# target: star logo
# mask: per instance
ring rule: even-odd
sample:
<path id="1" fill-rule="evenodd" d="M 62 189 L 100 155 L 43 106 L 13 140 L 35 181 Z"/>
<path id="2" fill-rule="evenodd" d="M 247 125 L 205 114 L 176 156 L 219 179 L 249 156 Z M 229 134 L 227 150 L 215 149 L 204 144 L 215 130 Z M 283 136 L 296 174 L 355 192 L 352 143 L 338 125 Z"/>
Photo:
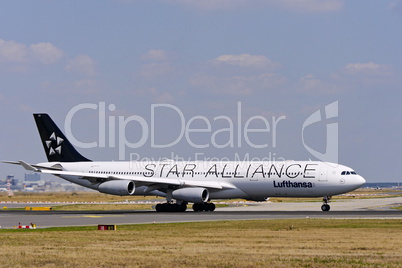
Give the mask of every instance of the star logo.
<path id="1" fill-rule="evenodd" d="M 49 139 L 45 141 L 46 145 L 49 150 L 49 156 L 52 155 L 58 154 L 61 155 L 62 148 L 61 144 L 65 140 L 61 138 L 56 136 L 57 135 L 53 132 L 49 138 Z"/>

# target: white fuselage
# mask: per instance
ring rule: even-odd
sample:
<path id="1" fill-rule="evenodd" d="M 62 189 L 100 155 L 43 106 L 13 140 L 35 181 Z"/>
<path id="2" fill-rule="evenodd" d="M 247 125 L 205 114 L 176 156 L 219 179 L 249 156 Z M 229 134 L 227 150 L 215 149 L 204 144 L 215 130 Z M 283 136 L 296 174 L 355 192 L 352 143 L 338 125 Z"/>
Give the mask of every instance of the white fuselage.
<path id="1" fill-rule="evenodd" d="M 92 173 L 93 177 L 104 176 L 116 176 L 123 177 L 128 180 L 137 178 L 174 179 L 183 183 L 179 188 L 186 187 L 186 181 L 201 181 L 233 186 L 231 187 L 213 188 L 209 190 L 211 199 L 243 198 L 251 200 L 262 201 L 269 197 L 315 197 L 330 196 L 345 193 L 358 188 L 365 183 L 364 179 L 353 172 L 347 172 L 348 176 L 344 171 L 352 171 L 352 169 L 342 165 L 323 162 L 307 161 L 261 162 L 218 162 L 200 161 L 194 162 L 158 161 L 142 161 L 140 162 L 65 162 L 59 163 L 51 162 L 37 164 L 43 166 L 59 166 L 65 171 L 81 173 L 86 175 L 58 175 L 63 178 L 74 183 L 97 190 L 99 185 L 103 181 L 94 181 L 88 180 Z M 162 191 L 146 191 L 150 186 L 158 184 L 142 183 L 136 182 L 135 195 L 155 195 L 166 196 Z"/>

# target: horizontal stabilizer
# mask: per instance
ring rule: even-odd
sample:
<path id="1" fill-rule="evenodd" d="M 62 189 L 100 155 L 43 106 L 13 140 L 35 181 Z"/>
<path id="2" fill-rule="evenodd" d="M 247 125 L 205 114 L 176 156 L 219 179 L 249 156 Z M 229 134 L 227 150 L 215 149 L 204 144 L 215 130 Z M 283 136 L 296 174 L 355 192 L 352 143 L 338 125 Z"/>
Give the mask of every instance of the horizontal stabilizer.
<path id="1" fill-rule="evenodd" d="M 27 170 L 30 171 L 39 172 L 40 170 L 23 161 L 21 159 L 19 162 L 21 165 L 22 166 Z"/>
<path id="2" fill-rule="evenodd" d="M 17 162 L 15 161 L 0 161 L 3 163 L 19 165 L 23 166 L 24 168 L 25 169 L 29 171 L 40 172 L 40 170 L 25 162 L 21 160 Z"/>
<path id="3" fill-rule="evenodd" d="M 37 172 L 41 172 L 44 170 L 56 170 L 60 171 L 62 169 L 59 167 L 54 167 L 56 166 L 50 167 L 38 165 L 29 164 L 24 161 L 21 160 L 17 162 L 15 161 L 0 161 L 0 162 L 8 164 L 20 165 L 22 166 L 27 170 Z"/>

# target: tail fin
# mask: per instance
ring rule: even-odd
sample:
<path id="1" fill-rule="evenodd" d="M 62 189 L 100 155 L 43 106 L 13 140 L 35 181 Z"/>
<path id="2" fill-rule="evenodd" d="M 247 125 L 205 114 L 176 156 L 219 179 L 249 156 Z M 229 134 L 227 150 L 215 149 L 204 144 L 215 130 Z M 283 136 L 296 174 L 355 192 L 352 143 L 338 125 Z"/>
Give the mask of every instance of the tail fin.
<path id="1" fill-rule="evenodd" d="M 73 162 L 92 161 L 80 155 L 60 130 L 48 114 L 34 114 L 34 118 L 42 141 L 43 146 L 49 162 Z"/>

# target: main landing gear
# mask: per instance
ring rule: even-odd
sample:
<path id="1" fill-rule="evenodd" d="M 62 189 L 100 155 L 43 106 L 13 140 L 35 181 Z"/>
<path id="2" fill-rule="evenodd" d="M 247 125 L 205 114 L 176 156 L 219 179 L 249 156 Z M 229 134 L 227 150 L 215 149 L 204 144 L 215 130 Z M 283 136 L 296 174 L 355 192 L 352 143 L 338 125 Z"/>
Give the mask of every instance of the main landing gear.
<path id="1" fill-rule="evenodd" d="M 185 212 L 187 208 L 187 203 L 185 202 L 180 203 L 182 204 L 174 203 L 163 203 L 157 204 L 155 208 L 157 212 Z"/>
<path id="2" fill-rule="evenodd" d="M 214 203 L 211 203 L 206 202 L 202 203 L 194 203 L 193 205 L 193 209 L 195 212 L 208 211 L 214 211 L 216 207 Z"/>
<path id="3" fill-rule="evenodd" d="M 163 203 L 157 204 L 155 208 L 157 212 L 185 212 L 187 209 L 187 202 L 182 202 L 181 204 L 175 203 Z M 214 203 L 206 202 L 202 203 L 194 203 L 192 207 L 195 212 L 210 211 L 214 211 L 216 207 Z"/>
<path id="4" fill-rule="evenodd" d="M 327 203 L 330 201 L 331 197 L 329 196 L 324 196 L 323 199 L 323 205 L 321 207 L 322 211 L 329 211 L 330 209 L 330 205 Z"/>

